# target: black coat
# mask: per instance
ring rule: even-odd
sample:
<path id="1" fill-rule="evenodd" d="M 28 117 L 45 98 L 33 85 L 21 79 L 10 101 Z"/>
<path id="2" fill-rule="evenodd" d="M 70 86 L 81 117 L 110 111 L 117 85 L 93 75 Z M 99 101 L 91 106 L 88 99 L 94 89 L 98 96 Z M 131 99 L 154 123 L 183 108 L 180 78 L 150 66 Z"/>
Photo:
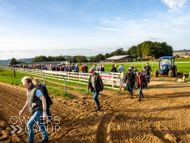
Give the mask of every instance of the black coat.
<path id="1" fill-rule="evenodd" d="M 103 83 L 101 78 L 100 75 L 99 75 L 95 73 L 94 77 L 95 75 L 95 82 L 94 80 L 95 84 L 95 88 L 97 92 L 101 92 L 99 91 L 103 90 Z M 90 75 L 87 88 L 88 90 L 90 87 L 91 91 L 92 92 L 93 92 L 94 88 L 93 89 L 91 81 L 92 75 Z"/>
<path id="2" fill-rule="evenodd" d="M 150 74 L 149 70 L 153 71 L 152 70 L 150 66 L 146 66 L 145 69 L 146 67 L 147 75 L 151 75 Z"/>
<path id="3" fill-rule="evenodd" d="M 46 101 L 47 106 L 49 106 L 53 104 L 53 103 L 50 97 L 49 96 L 48 92 L 46 88 L 46 84 L 42 84 L 39 86 L 42 90 L 42 92 L 46 100 Z"/>
<path id="4" fill-rule="evenodd" d="M 127 73 L 125 79 L 124 83 L 126 83 L 127 80 L 127 87 L 132 88 L 133 88 L 134 82 L 134 77 L 132 71 L 131 73 Z"/>
<path id="5" fill-rule="evenodd" d="M 141 87 L 142 89 L 146 87 L 146 81 L 144 76 L 142 74 L 140 77 Z M 136 75 L 137 84 L 140 89 L 139 84 L 138 75 L 137 77 Z"/>
<path id="6" fill-rule="evenodd" d="M 111 72 L 117 72 L 117 71 L 116 67 L 112 67 Z"/>

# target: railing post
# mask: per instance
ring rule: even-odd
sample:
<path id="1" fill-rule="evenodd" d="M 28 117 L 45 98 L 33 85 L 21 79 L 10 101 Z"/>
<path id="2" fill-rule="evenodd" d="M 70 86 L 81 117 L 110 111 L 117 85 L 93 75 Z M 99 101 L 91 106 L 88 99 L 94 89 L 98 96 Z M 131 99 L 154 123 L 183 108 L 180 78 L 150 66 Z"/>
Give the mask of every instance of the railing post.
<path id="1" fill-rule="evenodd" d="M 114 75 L 112 73 L 112 88 L 114 88 L 114 76 L 113 78 Z"/>
<path id="2" fill-rule="evenodd" d="M 63 80 L 64 78 L 64 83 L 65 91 L 66 93 L 66 82 L 64 76 L 62 74 Z"/>
<path id="3" fill-rule="evenodd" d="M 80 75 L 80 71 L 79 73 L 79 83 L 80 82 L 81 82 L 80 78 L 81 79 Z"/>
<path id="4" fill-rule="evenodd" d="M 42 71 L 43 80 L 43 84 L 45 84 L 44 76 L 44 72 Z"/>

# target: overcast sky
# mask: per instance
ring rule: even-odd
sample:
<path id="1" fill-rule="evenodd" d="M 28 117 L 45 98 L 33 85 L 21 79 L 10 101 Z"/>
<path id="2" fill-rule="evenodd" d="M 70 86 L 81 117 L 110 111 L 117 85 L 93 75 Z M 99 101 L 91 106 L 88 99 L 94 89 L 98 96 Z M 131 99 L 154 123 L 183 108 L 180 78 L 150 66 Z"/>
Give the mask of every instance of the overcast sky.
<path id="1" fill-rule="evenodd" d="M 132 46 L 148 40 L 162 42 L 166 42 L 173 47 L 173 50 L 190 49 L 190 0 L 0 0 L 0 60 L 15 58 L 29 58 L 42 55 L 48 56 L 71 55 L 79 55 L 92 56 L 100 53 L 104 54 L 109 53 L 117 49 L 123 47 L 125 51 Z"/>

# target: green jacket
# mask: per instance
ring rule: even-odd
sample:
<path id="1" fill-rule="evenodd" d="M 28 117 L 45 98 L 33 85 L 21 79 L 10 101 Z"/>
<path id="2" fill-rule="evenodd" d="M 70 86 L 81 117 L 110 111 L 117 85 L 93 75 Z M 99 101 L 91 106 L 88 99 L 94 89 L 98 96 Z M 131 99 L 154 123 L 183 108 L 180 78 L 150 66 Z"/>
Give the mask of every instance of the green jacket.
<path id="1" fill-rule="evenodd" d="M 101 92 L 99 91 L 103 90 L 103 83 L 101 78 L 100 75 L 99 75 L 95 73 L 94 77 L 95 76 L 94 84 L 95 82 L 95 88 L 97 92 Z M 88 82 L 87 90 L 88 89 L 90 88 L 92 93 L 94 89 L 92 86 L 91 79 L 93 75 L 90 75 Z"/>

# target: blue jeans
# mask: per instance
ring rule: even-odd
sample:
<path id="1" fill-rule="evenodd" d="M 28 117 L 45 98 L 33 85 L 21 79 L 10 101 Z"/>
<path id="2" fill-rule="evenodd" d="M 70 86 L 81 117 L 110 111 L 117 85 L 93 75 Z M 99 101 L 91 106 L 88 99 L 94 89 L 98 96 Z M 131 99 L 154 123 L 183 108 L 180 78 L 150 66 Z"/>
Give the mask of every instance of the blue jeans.
<path id="1" fill-rule="evenodd" d="M 141 98 L 142 94 L 142 89 L 140 85 L 139 92 L 139 98 Z"/>
<path id="2" fill-rule="evenodd" d="M 127 86 L 127 90 L 131 93 L 133 92 L 133 89 L 128 87 Z"/>
<path id="3" fill-rule="evenodd" d="M 39 110 L 37 110 L 30 119 L 27 124 L 28 132 L 29 136 L 28 138 L 28 142 L 33 142 L 34 140 L 34 133 L 33 124 L 36 122 L 38 126 L 39 127 L 41 132 L 43 136 L 43 139 L 48 139 L 48 135 L 46 130 L 45 125 L 43 122 L 43 111 Z"/>
<path id="4" fill-rule="evenodd" d="M 98 93 L 94 88 L 93 92 L 94 94 L 93 98 L 95 101 L 98 109 L 100 109 L 100 104 L 98 98 L 99 91 Z"/>
<path id="5" fill-rule="evenodd" d="M 49 106 L 47 106 L 47 115 L 50 122 L 52 123 L 52 116 L 49 108 L 51 107 Z"/>

